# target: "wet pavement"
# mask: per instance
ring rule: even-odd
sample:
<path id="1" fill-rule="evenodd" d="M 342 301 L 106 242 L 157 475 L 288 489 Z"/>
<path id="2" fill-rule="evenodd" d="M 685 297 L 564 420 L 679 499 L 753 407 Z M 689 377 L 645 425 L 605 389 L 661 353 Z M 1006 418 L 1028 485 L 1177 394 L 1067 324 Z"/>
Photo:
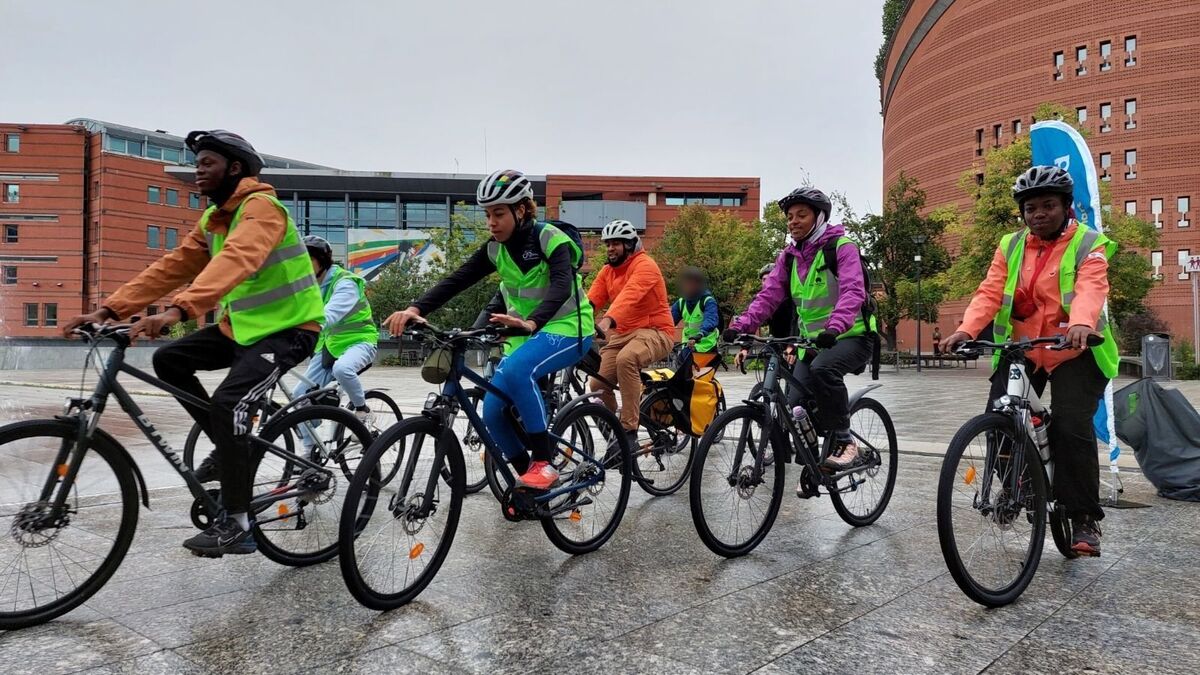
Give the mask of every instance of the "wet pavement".
<path id="1" fill-rule="evenodd" d="M 1102 558 L 1067 561 L 1048 543 L 1033 584 L 1015 605 L 988 611 L 965 598 L 948 574 L 939 549 L 934 514 L 939 451 L 960 424 L 981 408 L 987 381 L 978 371 L 885 374 L 874 396 L 886 403 L 896 421 L 902 453 L 896 490 L 886 514 L 873 526 L 852 529 L 837 517 L 826 497 L 801 502 L 788 491 L 773 531 L 751 556 L 722 560 L 705 548 L 693 529 L 686 494 L 650 499 L 635 486 L 618 534 L 599 552 L 572 558 L 550 545 L 538 524 L 506 522 L 488 491 L 466 498 L 455 544 L 438 577 L 415 602 L 385 615 L 360 607 L 345 589 L 336 561 L 304 569 L 283 568 L 258 555 L 209 560 L 193 557 L 178 544 L 193 533 L 186 514 L 191 501 L 170 468 L 114 407 L 102 425 L 128 445 L 152 486 L 151 509 L 143 509 L 131 552 L 111 582 L 86 605 L 49 624 L 0 635 L 0 670 L 6 673 L 66 673 L 515 672 L 1014 673 L 1018 672 L 1195 673 L 1200 634 L 1200 505 L 1161 500 L 1134 467 L 1122 473 L 1126 497 L 1152 508 L 1108 510 Z M 0 421 L 53 415 L 79 379 L 79 371 L 3 371 L 0 379 Z M 368 386 L 388 386 L 406 414 L 416 411 L 429 388 L 412 369 L 374 368 L 364 376 Z M 177 450 L 191 423 L 169 398 L 138 395 L 138 401 Z M 748 390 L 754 378 L 722 374 L 731 403 Z M 1196 388 L 1182 387 L 1196 403 Z M 789 466 L 789 488 L 798 473 Z"/>

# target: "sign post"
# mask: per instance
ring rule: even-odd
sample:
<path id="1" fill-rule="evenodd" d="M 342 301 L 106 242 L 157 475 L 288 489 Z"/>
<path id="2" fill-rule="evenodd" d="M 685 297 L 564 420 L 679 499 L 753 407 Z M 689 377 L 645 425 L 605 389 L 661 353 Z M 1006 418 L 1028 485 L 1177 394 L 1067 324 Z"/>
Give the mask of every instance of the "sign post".
<path id="1" fill-rule="evenodd" d="M 1196 255 L 1189 258 L 1185 267 L 1191 278 L 1192 294 L 1193 324 L 1193 345 L 1200 345 L 1200 255 Z M 1194 348 L 1194 364 L 1200 364 L 1200 352 L 1196 352 Z"/>

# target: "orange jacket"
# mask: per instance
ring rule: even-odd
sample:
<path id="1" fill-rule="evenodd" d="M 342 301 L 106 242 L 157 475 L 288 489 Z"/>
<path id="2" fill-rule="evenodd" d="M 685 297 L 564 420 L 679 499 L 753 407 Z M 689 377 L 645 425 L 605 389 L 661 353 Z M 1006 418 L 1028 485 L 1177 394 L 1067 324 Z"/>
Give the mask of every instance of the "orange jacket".
<path id="1" fill-rule="evenodd" d="M 618 267 L 605 264 L 588 292 L 588 298 L 598 312 L 612 303 L 605 315 L 615 320 L 616 333 L 625 333 L 644 328 L 652 328 L 674 336 L 675 332 L 669 305 L 664 277 L 656 262 L 643 251 L 637 251 Z"/>
<path id="2" fill-rule="evenodd" d="M 1058 239 L 1048 242 L 1031 233 L 1027 235 L 1018 288 L 1027 288 L 1040 256 L 1050 255 L 1034 285 L 1033 298 L 1036 309 L 1033 315 L 1022 321 L 1013 318 L 1013 339 L 1055 336 L 1065 334 L 1069 326 L 1082 325 L 1095 329 L 1108 294 L 1107 260 L 1101 250 L 1087 256 L 1077 272 L 1075 289 L 1076 295 L 1071 305 L 1069 318 L 1063 311 L 1059 282 L 1059 272 L 1062 256 L 1078 226 L 1073 221 Z M 966 312 L 958 330 L 975 337 L 994 320 L 1000 308 L 1009 265 L 1003 251 L 997 248 L 985 280 L 981 283 Z M 1032 362 L 1049 372 L 1062 362 L 1080 356 L 1083 352 L 1070 350 L 1056 351 L 1037 349 L 1028 353 Z"/>
<path id="3" fill-rule="evenodd" d="M 211 257 L 205 236 L 198 223 L 178 246 L 110 295 L 101 305 L 121 319 L 142 311 L 150 303 L 186 283 L 192 284 L 176 295 L 171 304 L 177 306 L 194 319 L 218 307 L 220 299 L 239 284 L 260 269 L 270 253 L 285 236 L 287 220 L 277 207 L 265 199 L 252 199 L 244 207 L 239 225 L 227 239 L 219 255 Z M 225 233 L 236 209 L 249 195 L 257 193 L 275 194 L 273 187 L 254 178 L 242 178 L 232 196 L 209 218 L 208 228 L 215 233 Z M 226 336 L 232 338 L 232 330 L 227 317 L 223 317 L 219 327 Z M 298 327 L 315 332 L 321 331 L 319 323 L 311 322 Z"/>

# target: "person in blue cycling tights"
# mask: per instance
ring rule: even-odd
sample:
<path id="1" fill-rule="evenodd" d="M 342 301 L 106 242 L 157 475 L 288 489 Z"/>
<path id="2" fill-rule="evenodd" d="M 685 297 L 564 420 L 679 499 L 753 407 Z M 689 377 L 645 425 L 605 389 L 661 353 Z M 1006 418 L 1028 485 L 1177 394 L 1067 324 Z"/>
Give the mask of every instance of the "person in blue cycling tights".
<path id="1" fill-rule="evenodd" d="M 324 326 L 304 377 L 318 387 L 323 387 L 335 379 L 349 400 L 350 407 L 358 418 L 365 423 L 369 422 L 370 410 L 367 406 L 363 386 L 357 374 L 373 363 L 377 351 L 378 333 L 365 292 L 365 280 L 333 262 L 333 251 L 327 240 L 311 234 L 303 239 L 321 289 L 325 315 Z M 309 391 L 309 385 L 301 381 L 292 395 L 298 397 Z"/>
<path id="2" fill-rule="evenodd" d="M 551 462 L 554 450 L 548 435 L 547 411 L 537 381 L 544 376 L 577 363 L 590 348 L 594 331 L 593 313 L 575 268 L 584 253 L 559 228 L 537 221 L 531 181 L 517 170 L 500 170 L 483 179 L 477 189 L 477 203 L 484 208 L 491 238 L 463 264 L 406 309 L 389 315 L 383 326 L 393 335 L 400 335 L 410 322 L 419 322 L 459 293 L 496 272 L 507 313 L 493 313 L 489 319 L 495 324 L 527 330 L 532 337 L 512 339 L 513 350 L 499 363 L 491 383 L 513 401 L 531 445 L 526 451 L 504 410 L 509 402 L 490 392 L 484 397 L 483 420 L 500 451 L 519 473 L 518 487 L 548 490 L 560 480 Z"/>

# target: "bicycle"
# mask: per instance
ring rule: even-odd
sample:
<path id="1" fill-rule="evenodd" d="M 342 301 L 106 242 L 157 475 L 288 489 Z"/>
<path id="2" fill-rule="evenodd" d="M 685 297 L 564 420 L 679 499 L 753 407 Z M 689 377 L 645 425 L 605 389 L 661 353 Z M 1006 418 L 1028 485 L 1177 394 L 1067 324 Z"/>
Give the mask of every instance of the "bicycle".
<path id="1" fill-rule="evenodd" d="M 821 465 L 834 449 L 833 435 L 811 426 L 818 417 L 815 401 L 803 402 L 810 419 L 803 430 L 793 415 L 782 386 L 804 387 L 785 364 L 785 348 L 816 349 L 816 344 L 803 338 L 763 338 L 744 334 L 734 342 L 742 347 L 760 346 L 767 357 L 762 386 L 745 401 L 717 417 L 699 442 L 690 484 L 690 507 L 696 531 L 709 550 L 726 558 L 746 555 L 759 545 L 771 529 L 782 501 L 787 463 L 793 460 L 802 466 L 803 498 L 818 497 L 823 489 L 828 494 L 838 515 L 847 523 L 858 528 L 875 522 L 884 512 L 894 489 L 898 456 L 896 433 L 890 416 L 882 403 L 865 395 L 881 385 L 871 384 L 849 396 L 850 432 L 860 448 L 860 459 L 849 468 L 828 474 Z M 824 435 L 823 445 L 818 446 L 818 435 Z M 721 515 L 727 516 L 724 523 L 717 523 Z"/>
<path id="2" fill-rule="evenodd" d="M 505 394 L 465 364 L 465 352 L 474 345 L 490 346 L 511 332 L 493 328 L 444 331 L 425 324 L 411 333 L 436 345 L 426 363 L 432 366 L 427 381 L 441 385 L 441 392 L 431 393 L 420 416 L 410 417 L 393 426 L 371 445 L 351 481 L 343 507 L 340 531 L 350 537 L 339 546 L 341 572 L 349 590 L 362 605 L 379 610 L 393 609 L 411 601 L 433 580 L 451 548 L 461 511 L 465 480 L 462 451 L 451 423 L 460 410 L 466 415 L 489 456 L 500 455 L 491 436 L 468 399 L 461 380 L 465 379 L 489 393 L 508 400 Z M 504 459 L 494 462 L 504 482 L 502 513 L 510 521 L 538 519 L 552 544 L 571 555 L 595 551 L 612 537 L 628 503 L 632 457 L 615 415 L 599 404 L 583 404 L 558 412 L 549 429 L 565 482 L 543 492 L 514 489 L 516 480 Z M 389 481 L 380 481 L 377 465 L 383 455 L 398 446 L 402 470 Z M 378 499 L 371 495 L 372 489 L 379 490 Z"/>
<path id="3" fill-rule="evenodd" d="M 1053 498 L 1053 457 L 1044 435 L 1052 422 L 1050 411 L 1044 407 L 1029 381 L 1027 352 L 1040 347 L 1061 350 L 1071 348 L 1061 336 L 996 343 L 982 340 L 964 342 L 955 353 L 978 357 L 985 349 L 1000 353 L 1009 362 L 1006 394 L 991 403 L 987 412 L 968 421 L 953 437 L 942 464 L 937 493 L 937 520 L 940 548 L 950 573 L 962 591 L 975 602 L 988 607 L 1004 606 L 1016 600 L 1029 585 L 1039 564 L 1048 522 L 1054 543 L 1064 557 L 1073 558 L 1070 520 Z M 1087 341 L 1090 347 L 1098 346 L 1104 339 L 1098 335 Z"/>
<path id="4" fill-rule="evenodd" d="M 136 529 L 139 502 L 149 508 L 149 494 L 141 471 L 127 449 L 99 425 L 110 395 L 114 397 L 136 427 L 179 474 L 198 504 L 210 514 L 220 513 L 218 498 L 197 481 L 189 468 L 116 379 L 124 372 L 191 405 L 206 406 L 205 402 L 126 363 L 129 325 L 87 325 L 73 331 L 91 344 L 84 364 L 85 374 L 99 346 L 107 340 L 115 345 L 103 368 L 95 364 L 99 379 L 90 397 L 69 398 L 62 415 L 49 419 L 21 421 L 0 428 L 0 522 L 6 523 L 12 556 L 0 547 L 0 629 L 17 629 L 47 622 L 74 609 L 91 597 L 112 577 L 130 547 Z M 259 431 L 251 434 L 252 530 L 260 551 L 268 558 L 283 565 L 302 566 L 324 562 L 337 553 L 336 530 L 325 527 L 337 493 L 337 473 L 326 465 L 291 452 L 300 427 L 318 420 L 348 428 L 359 443 L 370 443 L 368 431 L 349 411 L 313 405 L 275 417 Z"/>

